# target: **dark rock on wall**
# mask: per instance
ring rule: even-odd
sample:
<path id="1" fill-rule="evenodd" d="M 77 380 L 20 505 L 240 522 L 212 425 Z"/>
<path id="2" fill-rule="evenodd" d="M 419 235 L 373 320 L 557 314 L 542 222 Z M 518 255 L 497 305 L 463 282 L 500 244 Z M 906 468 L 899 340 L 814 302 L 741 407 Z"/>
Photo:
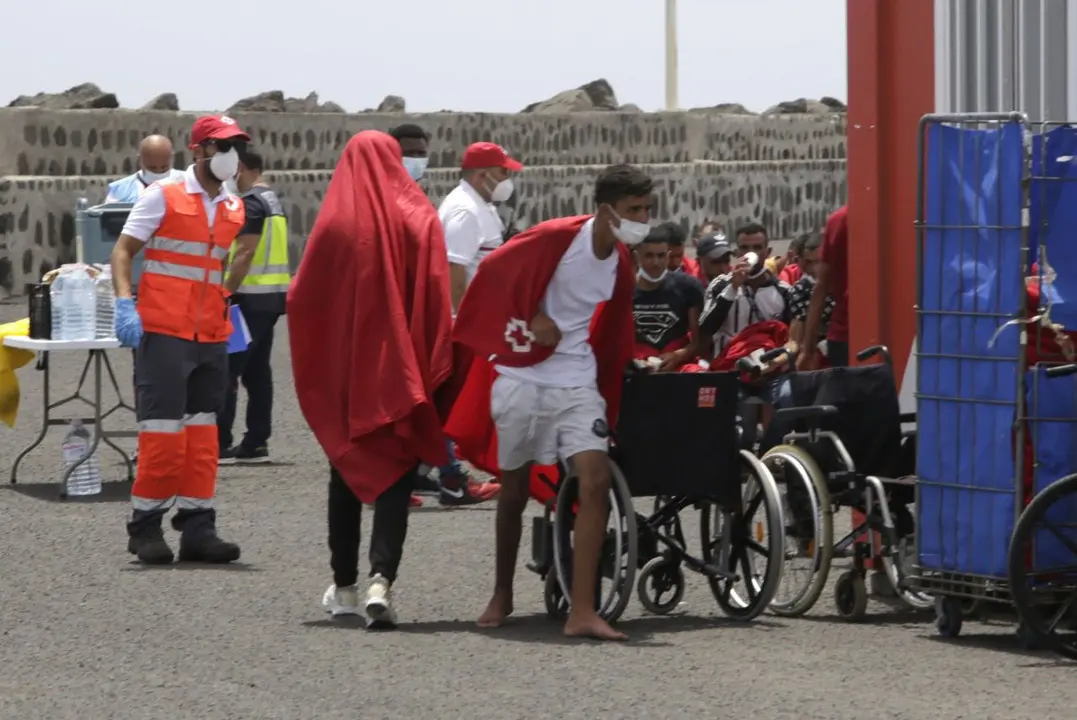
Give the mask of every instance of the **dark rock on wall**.
<path id="1" fill-rule="evenodd" d="M 604 79 L 598 79 L 577 88 L 559 93 L 548 99 L 527 106 L 520 112 L 527 113 L 555 113 L 601 111 L 618 111 L 620 107 L 611 85 Z"/>
<path id="2" fill-rule="evenodd" d="M 375 112 L 406 112 L 406 101 L 403 97 L 392 95 L 387 95 L 381 102 Z"/>
<path id="3" fill-rule="evenodd" d="M 226 112 L 233 114 L 240 112 L 271 112 L 294 113 L 343 113 L 346 111 L 339 105 L 332 102 L 320 103 L 317 92 L 311 92 L 305 99 L 287 98 L 282 91 L 275 90 L 261 93 L 257 95 L 241 99 L 232 105 Z"/>
<path id="4" fill-rule="evenodd" d="M 177 96 L 173 93 L 163 93 L 142 106 L 140 109 L 147 110 L 179 111 L 180 109 Z"/>
<path id="5" fill-rule="evenodd" d="M 51 110 L 92 109 L 114 109 L 120 107 L 117 97 L 111 93 L 105 93 L 97 85 L 90 83 L 83 83 L 60 93 L 46 93 L 42 92 L 32 96 L 21 95 L 9 103 L 8 107 L 38 107 Z"/>
<path id="6" fill-rule="evenodd" d="M 835 112 L 846 112 L 846 105 L 835 99 L 828 96 L 820 100 L 814 100 L 803 98 L 779 103 L 766 110 L 763 114 L 768 115 L 780 114 L 784 115 L 795 114 L 825 114 Z"/>

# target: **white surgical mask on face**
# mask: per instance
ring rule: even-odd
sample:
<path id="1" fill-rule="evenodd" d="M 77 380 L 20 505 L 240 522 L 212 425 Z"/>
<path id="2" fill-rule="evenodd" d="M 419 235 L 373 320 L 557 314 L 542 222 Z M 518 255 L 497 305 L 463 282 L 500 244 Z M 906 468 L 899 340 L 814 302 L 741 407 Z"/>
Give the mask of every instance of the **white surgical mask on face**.
<path id="1" fill-rule="evenodd" d="M 613 226 L 611 222 L 612 233 L 623 243 L 629 246 L 635 246 L 644 240 L 650 232 L 651 228 L 649 224 L 634 221 L 622 218 L 613 211 L 613 215 L 620 221 L 620 226 Z"/>
<path id="2" fill-rule="evenodd" d="M 405 168 L 411 178 L 416 181 L 422 178 L 429 161 L 429 157 L 418 157 L 404 156 L 402 159 Z"/>
<path id="3" fill-rule="evenodd" d="M 148 186 L 156 182 L 170 178 L 170 172 L 157 173 L 148 171 L 143 169 L 139 173 L 143 182 Z"/>
<path id="4" fill-rule="evenodd" d="M 216 179 L 222 182 L 230 180 L 236 175 L 239 165 L 239 157 L 236 150 L 233 148 L 226 152 L 222 153 L 218 152 L 210 158 L 209 165 L 210 171 Z"/>
<path id="5" fill-rule="evenodd" d="M 506 178 L 498 183 L 491 192 L 491 202 L 505 202 L 512 196 L 514 189 L 513 180 Z"/>
<path id="6" fill-rule="evenodd" d="M 666 268 L 657 276 L 650 276 L 641 266 L 637 272 L 637 277 L 644 279 L 653 283 L 657 283 L 662 281 L 666 277 L 669 272 L 668 268 Z"/>

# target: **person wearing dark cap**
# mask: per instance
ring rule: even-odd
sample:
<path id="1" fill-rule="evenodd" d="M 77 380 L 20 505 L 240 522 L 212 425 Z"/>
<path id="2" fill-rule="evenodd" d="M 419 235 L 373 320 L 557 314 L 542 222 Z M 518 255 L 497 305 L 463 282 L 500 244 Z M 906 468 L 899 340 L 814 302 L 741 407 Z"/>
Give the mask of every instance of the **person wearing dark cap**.
<path id="1" fill-rule="evenodd" d="M 192 128 L 189 147 L 195 160 L 181 178 L 163 180 L 147 188 L 133 207 L 112 254 L 111 263 L 116 300 L 115 334 L 124 346 L 137 348 L 135 365 L 139 455 L 137 474 L 132 490 L 132 516 L 128 526 L 128 551 L 145 564 L 169 564 L 175 559 L 161 529 L 164 516 L 172 506 L 177 509 L 171 525 L 181 533 L 178 560 L 223 563 L 238 560 L 241 548 L 218 537 L 214 504 L 219 450 L 216 420 L 228 381 L 227 343 L 232 331 L 224 282 L 225 261 L 245 221 L 244 204 L 223 186 L 235 176 L 239 166 L 238 148 L 251 138 L 228 116 L 198 117 Z M 132 298 L 131 267 L 133 256 L 145 249 L 137 306 Z"/>
<path id="2" fill-rule="evenodd" d="M 733 256 L 733 247 L 721 232 L 703 237 L 697 247 L 697 261 L 699 268 L 699 279 L 703 282 L 705 287 L 718 277 L 730 273 Z"/>
<path id="3" fill-rule="evenodd" d="M 403 155 L 402 162 L 409 175 L 413 180 L 418 181 L 423 177 L 429 161 L 429 142 L 430 136 L 420 126 L 413 124 L 403 124 L 390 130 L 389 134 L 400 144 Z"/>
<path id="4" fill-rule="evenodd" d="M 450 287 L 454 314 L 465 292 L 483 259 L 503 244 L 503 224 L 493 204 L 505 202 L 512 196 L 514 188 L 510 174 L 522 170 L 522 164 L 511 158 L 503 148 L 491 142 L 476 142 L 466 149 L 461 162 L 461 182 L 442 202 L 438 211 L 444 230 L 450 268 Z M 456 460 L 450 445 L 449 464 L 440 469 L 440 503 L 447 505 L 473 504 L 493 499 L 501 488 L 495 483 L 475 483 Z"/>

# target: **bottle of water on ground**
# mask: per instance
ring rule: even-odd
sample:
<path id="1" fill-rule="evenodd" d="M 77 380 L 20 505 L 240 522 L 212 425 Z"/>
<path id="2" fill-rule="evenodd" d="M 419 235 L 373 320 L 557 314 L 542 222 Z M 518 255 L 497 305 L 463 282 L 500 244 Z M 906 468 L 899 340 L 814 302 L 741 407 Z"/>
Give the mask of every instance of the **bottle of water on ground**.
<path id="1" fill-rule="evenodd" d="M 115 301 L 112 279 L 110 268 L 106 267 L 99 274 L 94 282 L 96 309 L 96 339 L 111 339 L 115 337 L 114 323 Z"/>
<path id="2" fill-rule="evenodd" d="M 88 341 L 96 338 L 96 306 L 94 281 L 84 266 L 75 266 L 64 279 L 62 288 L 63 300 L 63 328 L 62 339 L 69 341 Z"/>
<path id="3" fill-rule="evenodd" d="M 93 455 L 75 469 L 68 479 L 66 489 L 68 496 L 87 496 L 99 494 L 102 489 L 102 483 L 99 460 L 96 451 Z M 63 440 L 62 448 L 65 471 L 74 465 L 86 454 L 92 443 L 92 436 L 89 430 L 78 420 L 73 420 Z"/>

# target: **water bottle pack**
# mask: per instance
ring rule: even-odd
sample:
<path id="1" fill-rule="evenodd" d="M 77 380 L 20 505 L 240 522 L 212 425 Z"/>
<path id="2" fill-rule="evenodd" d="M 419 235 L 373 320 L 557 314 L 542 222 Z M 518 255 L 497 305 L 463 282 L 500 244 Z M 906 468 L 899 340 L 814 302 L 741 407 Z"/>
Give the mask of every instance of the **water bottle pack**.
<path id="1" fill-rule="evenodd" d="M 50 298 L 52 321 L 52 340 L 84 341 L 114 337 L 113 321 L 115 304 L 111 274 L 108 269 L 92 273 L 86 265 L 63 265 L 56 274 L 50 286 Z"/>
<path id="2" fill-rule="evenodd" d="M 66 490 L 68 496 L 86 496 L 99 494 L 102 489 L 102 481 L 98 456 L 96 452 L 71 473 L 68 479 Z M 88 429 L 76 420 L 71 422 L 69 429 L 64 438 L 62 445 L 62 451 L 65 471 L 74 465 L 86 454 L 92 443 L 92 436 Z"/>

